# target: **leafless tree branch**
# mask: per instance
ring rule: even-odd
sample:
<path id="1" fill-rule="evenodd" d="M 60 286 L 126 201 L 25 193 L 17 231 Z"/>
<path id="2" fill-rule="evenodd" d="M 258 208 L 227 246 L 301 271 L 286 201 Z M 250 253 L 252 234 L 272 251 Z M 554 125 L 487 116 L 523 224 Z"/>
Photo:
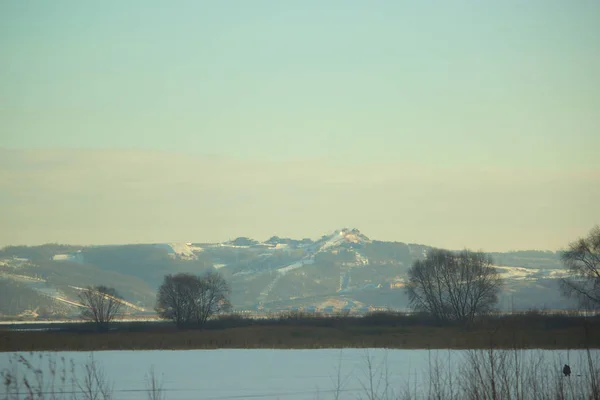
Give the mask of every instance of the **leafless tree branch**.
<path id="1" fill-rule="evenodd" d="M 411 305 L 414 309 L 429 313 L 442 322 L 447 321 L 456 321 L 470 324 L 478 315 L 491 311 L 497 302 L 502 281 L 492 263 L 492 259 L 483 253 L 466 250 L 459 253 L 438 249 L 434 249 L 429 252 L 425 260 L 417 260 L 408 272 L 409 280 L 407 291 Z"/>
<path id="2" fill-rule="evenodd" d="M 600 306 L 600 226 L 596 225 L 589 233 L 586 238 L 581 238 L 571 243 L 566 251 L 563 252 L 561 257 L 563 262 L 568 269 L 571 275 L 561 280 L 561 287 L 565 295 L 569 297 L 573 297 L 579 300 L 581 306 L 588 308 L 590 307 L 595 308 Z"/>
<path id="3" fill-rule="evenodd" d="M 106 331 L 110 322 L 119 314 L 123 305 L 118 294 L 115 289 L 104 286 L 90 286 L 79 292 L 79 300 L 84 307 L 81 312 L 81 317 L 86 320 L 94 322 L 100 331 Z"/>
<path id="4" fill-rule="evenodd" d="M 228 299 L 230 291 L 227 281 L 217 272 L 208 272 L 202 276 L 196 276 L 185 273 L 165 276 L 164 281 L 159 289 L 156 310 L 162 318 L 169 319 L 175 322 L 179 328 L 192 325 L 203 326 L 211 316 L 223 311 L 227 311 L 232 307 Z"/>

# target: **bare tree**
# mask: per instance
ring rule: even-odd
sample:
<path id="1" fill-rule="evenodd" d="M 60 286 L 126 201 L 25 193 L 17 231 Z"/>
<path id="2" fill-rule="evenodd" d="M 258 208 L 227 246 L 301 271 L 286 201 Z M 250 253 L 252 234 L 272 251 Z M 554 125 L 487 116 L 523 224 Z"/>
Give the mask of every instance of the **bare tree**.
<path id="1" fill-rule="evenodd" d="M 569 297 L 573 297 L 579 300 L 581 306 L 588 308 L 600 306 L 600 226 L 596 225 L 589 233 L 586 238 L 581 238 L 569 244 L 568 250 L 564 251 L 561 256 L 563 262 L 569 270 L 572 276 L 561 279 L 561 286 L 565 295 Z"/>
<path id="2" fill-rule="evenodd" d="M 231 305 L 228 299 L 230 291 L 227 281 L 217 272 L 208 272 L 202 276 L 195 276 L 191 274 L 183 273 L 165 276 L 163 283 L 159 289 L 156 310 L 161 317 L 175 322 L 178 327 L 194 325 L 201 326 L 213 315 L 220 312 L 229 310 Z"/>
<path id="3" fill-rule="evenodd" d="M 477 316 L 492 310 L 497 303 L 502 281 L 493 265 L 492 259 L 483 253 L 466 250 L 459 253 L 438 249 L 433 249 L 428 252 L 426 259 L 415 261 L 413 265 L 408 272 L 409 282 L 406 288 L 411 305 L 414 309 L 427 312 L 440 321 L 457 321 L 465 323 L 472 322 Z"/>
<path id="4" fill-rule="evenodd" d="M 163 318 L 173 320 L 179 328 L 191 321 L 193 313 L 193 300 L 194 295 L 197 291 L 196 287 L 198 283 L 198 278 L 194 275 L 183 273 L 175 275 L 165 275 L 163 283 L 158 290 L 156 312 Z"/>
<path id="5" fill-rule="evenodd" d="M 99 331 L 106 331 L 110 322 L 118 315 L 123 305 L 118 294 L 115 289 L 104 286 L 88 286 L 79 293 L 79 300 L 84 307 L 81 312 L 81 318 L 95 323 Z"/>
<path id="6" fill-rule="evenodd" d="M 196 299 L 196 311 L 195 320 L 198 325 L 202 325 L 207 321 L 209 317 L 222 311 L 228 311 L 231 307 L 228 297 L 230 293 L 230 289 L 226 280 L 218 272 L 207 272 L 204 276 L 200 278 L 200 292 Z"/>

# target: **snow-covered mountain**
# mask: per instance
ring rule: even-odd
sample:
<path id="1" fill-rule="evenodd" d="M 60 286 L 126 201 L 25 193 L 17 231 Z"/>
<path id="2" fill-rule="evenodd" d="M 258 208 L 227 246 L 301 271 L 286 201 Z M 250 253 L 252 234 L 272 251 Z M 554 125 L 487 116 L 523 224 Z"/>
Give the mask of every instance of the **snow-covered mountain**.
<path id="1" fill-rule="evenodd" d="M 199 273 L 215 267 L 228 279 L 232 286 L 231 301 L 238 310 L 279 310 L 297 308 L 313 308 L 323 310 L 353 309 L 358 310 L 376 307 L 403 309 L 408 304 L 404 288 L 407 270 L 415 260 L 423 257 L 429 247 L 424 245 L 372 240 L 357 229 L 338 229 L 315 240 L 272 237 L 264 241 L 243 237 L 221 243 L 204 244 L 192 243 L 172 243 L 114 246 L 74 246 L 50 245 L 31 247 L 8 247 L 0 250 L 0 284 L 20 293 L 19 302 L 0 298 L 0 314 L 19 314 L 26 310 L 38 312 L 40 308 L 68 313 L 77 296 L 75 288 L 90 285 L 103 284 L 115 287 L 130 304 L 132 313 L 153 309 L 156 291 L 165 274 L 183 272 Z M 558 253 L 531 251 L 492 254 L 506 283 L 500 305 L 505 308 L 564 308 L 571 305 L 560 296 L 557 282 L 566 272 L 560 264 Z"/>

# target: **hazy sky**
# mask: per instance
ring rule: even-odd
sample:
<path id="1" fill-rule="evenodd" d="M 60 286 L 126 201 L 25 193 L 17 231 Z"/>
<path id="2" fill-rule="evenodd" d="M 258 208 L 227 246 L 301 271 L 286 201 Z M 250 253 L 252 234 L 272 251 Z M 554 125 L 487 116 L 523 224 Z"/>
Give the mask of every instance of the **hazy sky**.
<path id="1" fill-rule="evenodd" d="M 0 244 L 103 243 L 225 240 L 242 235 L 264 240 L 272 235 L 314 238 L 340 227 L 356 227 L 372 238 L 486 250 L 559 249 L 600 222 L 600 7 L 598 0 L 462 1 L 427 2 L 419 1 L 174 1 L 42 2 L 0 1 Z"/>

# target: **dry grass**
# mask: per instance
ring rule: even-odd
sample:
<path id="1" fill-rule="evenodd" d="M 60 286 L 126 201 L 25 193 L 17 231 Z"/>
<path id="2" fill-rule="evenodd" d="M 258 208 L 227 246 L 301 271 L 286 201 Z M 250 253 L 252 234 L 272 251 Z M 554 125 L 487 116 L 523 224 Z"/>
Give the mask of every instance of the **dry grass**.
<path id="1" fill-rule="evenodd" d="M 477 329 L 467 330 L 457 327 L 430 327 L 426 326 L 398 327 L 376 326 L 326 327 L 304 326 L 282 326 L 250 326 L 212 330 L 125 332 L 96 333 L 92 332 L 46 332 L 40 331 L 26 332 L 0 331 L 0 352 L 25 351 L 69 351 L 168 349 L 260 348 L 342 348 L 346 347 L 363 348 L 432 348 L 476 349 L 490 347 L 490 337 L 492 337 L 496 348 L 542 348 L 546 349 L 569 348 L 584 348 L 587 339 L 587 345 L 592 348 L 600 348 L 600 332 L 597 328 L 591 330 L 587 337 L 583 328 L 576 327 L 549 329 L 524 328 L 517 330 L 509 329 Z"/>
<path id="2" fill-rule="evenodd" d="M 25 351 L 84 351 L 107 350 L 248 348 L 335 348 L 354 347 L 424 349 L 450 348 L 454 349 L 511 348 L 539 348 L 543 349 L 576 348 L 600 348 L 600 317 L 591 318 L 530 312 L 516 315 L 480 319 L 477 324 L 468 327 L 452 325 L 440 326 L 425 316 L 411 316 L 395 313 L 375 313 L 361 318 L 345 316 L 327 317 L 295 313 L 268 319 L 253 319 L 230 316 L 218 318 L 207 323 L 203 330 L 194 329 L 178 331 L 171 324 L 142 322 L 115 324 L 110 332 L 96 333 L 89 324 L 63 325 L 59 331 L 32 331 L 20 332 L 0 329 L 0 352 Z"/>

